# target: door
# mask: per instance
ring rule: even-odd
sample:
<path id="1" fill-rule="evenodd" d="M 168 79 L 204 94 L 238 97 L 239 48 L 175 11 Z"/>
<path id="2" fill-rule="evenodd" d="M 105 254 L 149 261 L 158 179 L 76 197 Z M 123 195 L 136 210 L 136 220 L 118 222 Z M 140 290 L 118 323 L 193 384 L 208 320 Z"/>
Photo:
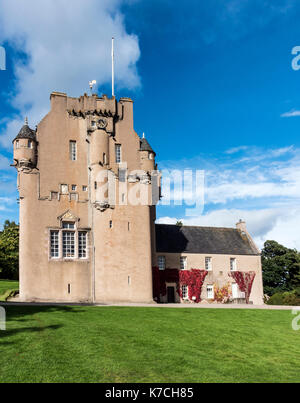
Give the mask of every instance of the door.
<path id="1" fill-rule="evenodd" d="M 232 283 L 232 295 L 233 299 L 237 299 L 238 297 L 238 285 L 236 283 Z"/>
<path id="2" fill-rule="evenodd" d="M 172 286 L 168 287 L 167 286 L 167 291 L 168 303 L 175 303 L 175 288 Z"/>

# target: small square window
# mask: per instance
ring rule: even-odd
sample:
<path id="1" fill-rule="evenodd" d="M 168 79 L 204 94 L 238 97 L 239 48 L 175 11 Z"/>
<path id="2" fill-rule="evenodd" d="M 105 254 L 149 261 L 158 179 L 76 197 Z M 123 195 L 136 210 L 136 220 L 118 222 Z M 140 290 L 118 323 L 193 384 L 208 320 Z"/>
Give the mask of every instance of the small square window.
<path id="1" fill-rule="evenodd" d="M 82 190 L 85 192 L 87 192 L 88 189 L 87 186 L 82 186 Z"/>
<path id="2" fill-rule="evenodd" d="M 62 184 L 61 187 L 61 194 L 68 194 L 68 185 L 64 184 Z"/>

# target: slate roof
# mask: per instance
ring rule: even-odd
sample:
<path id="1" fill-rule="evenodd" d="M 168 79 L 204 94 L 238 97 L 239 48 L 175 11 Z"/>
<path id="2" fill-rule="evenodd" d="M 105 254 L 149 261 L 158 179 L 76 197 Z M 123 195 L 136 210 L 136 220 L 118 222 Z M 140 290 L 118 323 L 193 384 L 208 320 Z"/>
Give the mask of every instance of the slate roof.
<path id="1" fill-rule="evenodd" d="M 236 229 L 230 228 L 203 227 L 191 226 L 182 226 L 182 227 L 174 225 L 156 224 L 156 250 L 160 253 L 178 253 L 213 254 L 242 255 L 259 255 L 259 253 L 254 246 L 249 240 L 246 234 Z"/>
<path id="2" fill-rule="evenodd" d="M 34 130 L 30 129 L 28 125 L 26 123 L 21 129 L 20 131 L 16 137 L 13 141 L 14 141 L 17 139 L 28 139 L 36 141 L 36 133 Z"/>
<path id="3" fill-rule="evenodd" d="M 147 151 L 151 152 L 155 154 L 155 153 L 150 145 L 146 139 L 147 138 L 142 138 L 141 140 L 140 151 Z"/>

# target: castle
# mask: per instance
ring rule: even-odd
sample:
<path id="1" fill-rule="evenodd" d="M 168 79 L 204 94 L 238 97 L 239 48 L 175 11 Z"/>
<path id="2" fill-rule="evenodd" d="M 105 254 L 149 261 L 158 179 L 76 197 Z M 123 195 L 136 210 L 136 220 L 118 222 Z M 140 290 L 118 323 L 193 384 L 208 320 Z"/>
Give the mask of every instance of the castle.
<path id="1" fill-rule="evenodd" d="M 213 302 L 220 293 L 228 294 L 231 300 L 263 304 L 263 292 L 260 254 L 247 230 L 245 223 L 240 221 L 235 228 L 219 228 L 178 226 L 156 224 L 156 205 L 160 197 L 161 180 L 155 162 L 156 155 L 145 138 L 140 138 L 134 130 L 133 119 L 133 103 L 132 99 L 92 95 L 85 95 L 78 98 L 68 97 L 65 93 L 53 92 L 50 97 L 52 108 L 33 131 L 26 122 L 13 142 L 14 152 L 14 165 L 18 172 L 18 183 L 20 211 L 20 301 L 31 301 L 106 303 L 115 302 L 175 302 L 196 303 L 202 301 Z"/>

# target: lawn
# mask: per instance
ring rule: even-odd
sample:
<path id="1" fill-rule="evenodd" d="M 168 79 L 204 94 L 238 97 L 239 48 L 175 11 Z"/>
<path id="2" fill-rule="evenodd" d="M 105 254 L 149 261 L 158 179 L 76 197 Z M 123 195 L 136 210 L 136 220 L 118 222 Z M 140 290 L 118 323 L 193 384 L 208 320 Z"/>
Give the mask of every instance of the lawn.
<path id="1" fill-rule="evenodd" d="M 94 307 L 20 307 L 12 306 L 7 308 L 7 331 L 0 331 L 0 382 L 257 382 L 300 382 L 300 331 L 292 331 L 291 322 L 293 317 L 290 311 L 217 309 Z"/>
<path id="2" fill-rule="evenodd" d="M 11 291 L 15 291 L 19 289 L 19 283 L 18 281 L 10 280 L 4 280 L 0 279 L 0 301 L 4 301 L 10 292 Z"/>

